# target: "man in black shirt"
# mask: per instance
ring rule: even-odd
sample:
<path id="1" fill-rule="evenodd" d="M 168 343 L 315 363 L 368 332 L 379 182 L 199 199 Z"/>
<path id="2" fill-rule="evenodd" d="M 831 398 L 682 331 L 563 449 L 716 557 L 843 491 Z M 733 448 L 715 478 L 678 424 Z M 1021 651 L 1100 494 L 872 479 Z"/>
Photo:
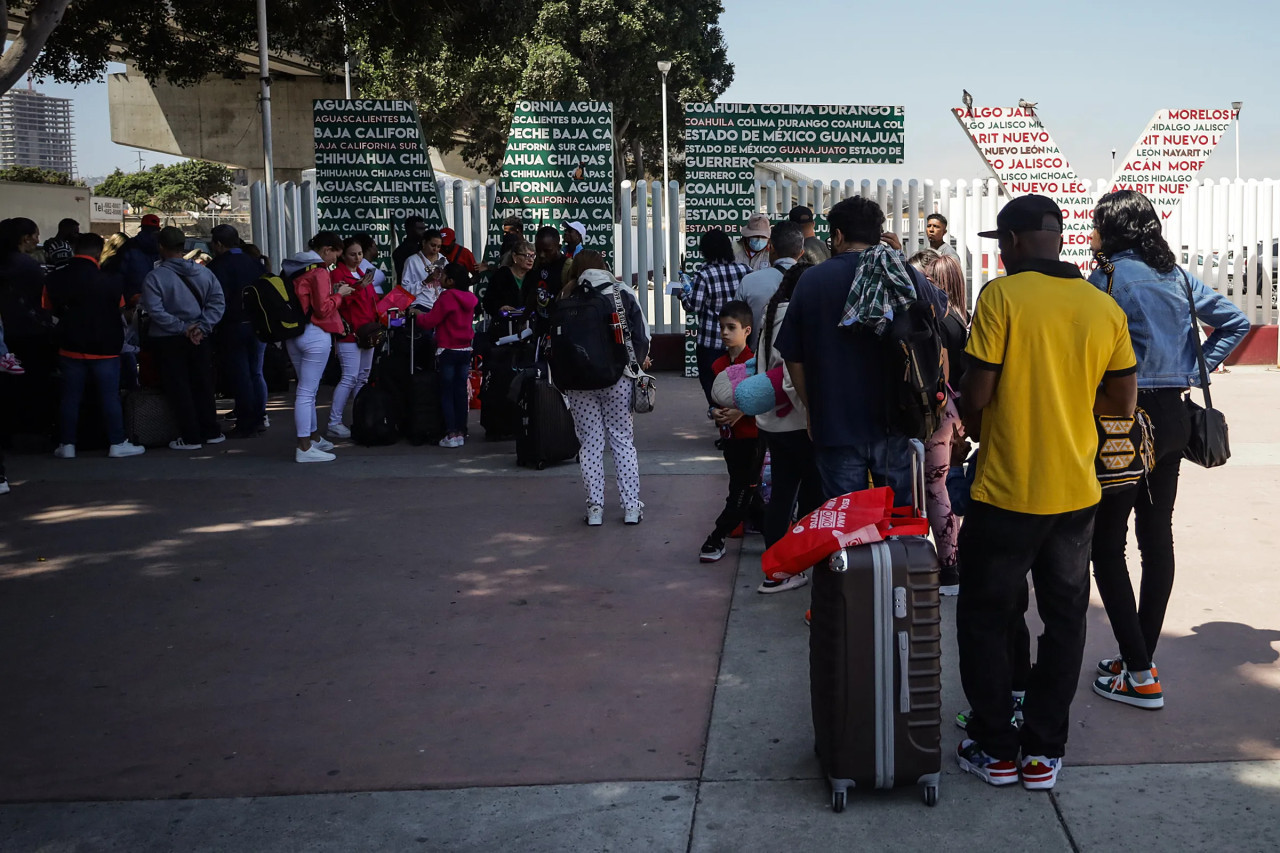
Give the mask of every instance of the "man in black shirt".
<path id="1" fill-rule="evenodd" d="M 406 260 L 422 249 L 422 239 L 427 229 L 427 223 L 422 216 L 413 215 L 406 218 L 404 224 L 406 239 L 393 252 L 392 259 L 397 282 L 401 279 Z"/>

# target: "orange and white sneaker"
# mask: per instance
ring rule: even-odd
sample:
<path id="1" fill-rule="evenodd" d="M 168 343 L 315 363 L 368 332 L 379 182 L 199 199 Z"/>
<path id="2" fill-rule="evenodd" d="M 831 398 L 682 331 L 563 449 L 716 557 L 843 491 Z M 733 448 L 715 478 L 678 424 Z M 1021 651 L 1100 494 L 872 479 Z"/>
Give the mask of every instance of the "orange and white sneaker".
<path id="1" fill-rule="evenodd" d="M 1031 755 L 1022 757 L 1020 770 L 1024 788 L 1028 790 L 1047 790 L 1053 788 L 1062 764 L 1062 758 Z"/>
<path id="2" fill-rule="evenodd" d="M 1110 678 L 1118 675 L 1125 670 L 1125 665 L 1121 657 L 1117 657 L 1100 660 L 1097 665 L 1097 674 L 1101 676 Z M 1159 678 L 1158 668 L 1153 664 L 1151 669 L 1154 677 Z"/>
<path id="3" fill-rule="evenodd" d="M 1124 670 L 1118 675 L 1095 679 L 1093 687 L 1094 692 L 1103 697 L 1115 701 L 1146 709 L 1158 709 L 1163 707 L 1162 687 L 1153 667 L 1151 681 L 1142 684 L 1136 683 L 1128 671 Z"/>

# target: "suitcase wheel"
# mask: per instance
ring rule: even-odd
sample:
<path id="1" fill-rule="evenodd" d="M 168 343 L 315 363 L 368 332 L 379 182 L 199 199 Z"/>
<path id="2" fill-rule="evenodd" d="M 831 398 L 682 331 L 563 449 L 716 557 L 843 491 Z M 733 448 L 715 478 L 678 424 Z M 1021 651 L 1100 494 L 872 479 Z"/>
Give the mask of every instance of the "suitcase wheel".
<path id="1" fill-rule="evenodd" d="M 934 784 L 923 786 L 923 798 L 926 805 L 931 807 L 936 806 L 938 799 L 938 786 Z"/>
<path id="2" fill-rule="evenodd" d="M 842 813 L 845 809 L 847 798 L 847 791 L 832 791 L 832 808 L 834 813 Z"/>

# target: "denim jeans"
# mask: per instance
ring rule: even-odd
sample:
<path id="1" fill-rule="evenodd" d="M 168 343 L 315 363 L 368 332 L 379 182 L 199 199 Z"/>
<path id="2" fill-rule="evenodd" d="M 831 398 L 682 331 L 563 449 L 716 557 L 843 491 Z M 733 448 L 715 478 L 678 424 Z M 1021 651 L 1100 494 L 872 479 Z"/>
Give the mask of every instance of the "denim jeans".
<path id="1" fill-rule="evenodd" d="M 258 339 L 251 323 L 241 322 L 218 330 L 217 341 L 220 367 L 226 378 L 227 384 L 235 400 L 236 427 L 241 430 L 253 429 L 261 425 L 266 417 L 267 387 L 262 370 L 266 344 Z"/>
<path id="2" fill-rule="evenodd" d="M 851 446 L 827 447 L 814 444 L 815 460 L 827 499 L 851 492 L 867 489 L 872 483 L 877 487 L 886 485 L 892 488 L 895 496 L 895 505 L 910 505 L 912 492 L 911 463 L 912 451 L 908 439 L 902 436 L 888 435 L 875 441 Z"/>
<path id="3" fill-rule="evenodd" d="M 440 387 L 441 402 L 446 429 L 450 435 L 461 435 L 465 431 L 468 411 L 467 396 L 467 386 L 472 358 L 472 350 L 455 350 L 445 349 L 437 357 L 437 366 L 440 376 Z"/>
<path id="4" fill-rule="evenodd" d="M 114 445 L 125 441 L 120 395 L 120 357 L 97 359 L 74 358 L 63 355 L 60 359 L 62 378 L 59 430 L 59 443 L 76 445 L 80 408 L 86 383 L 91 375 L 100 400 L 102 415 L 109 444 Z"/>
<path id="5" fill-rule="evenodd" d="M 1017 760 L 1020 747 L 1023 755 L 1063 756 L 1069 730 L 1069 709 L 1077 688 L 1083 654 L 1090 587 L 1088 566 L 1096 506 L 1057 515 L 1033 515 L 1006 510 L 973 500 L 960 532 L 959 553 L 963 567 L 957 609 L 957 638 L 962 686 L 974 712 L 966 730 L 990 756 L 1004 760 Z M 1024 722 L 1020 731 L 1011 724 L 1010 692 L 1017 688 L 1018 648 L 1030 644 L 1024 632 L 1015 645 L 1014 636 L 1025 629 L 1028 572 L 1035 586 L 1037 608 L 1045 628 L 1025 687 Z"/>

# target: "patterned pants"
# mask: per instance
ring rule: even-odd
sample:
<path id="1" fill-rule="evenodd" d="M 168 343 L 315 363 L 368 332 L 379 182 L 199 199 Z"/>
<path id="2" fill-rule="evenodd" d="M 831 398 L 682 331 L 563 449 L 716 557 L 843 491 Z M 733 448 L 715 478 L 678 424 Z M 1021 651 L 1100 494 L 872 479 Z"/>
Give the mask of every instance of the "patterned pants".
<path id="1" fill-rule="evenodd" d="M 603 461 L 606 433 L 614 460 L 620 495 L 624 509 L 640 507 L 638 460 L 634 444 L 633 420 L 630 410 L 631 380 L 624 375 L 613 387 L 599 390 L 566 392 L 580 446 L 580 466 L 589 505 L 604 505 L 605 479 Z"/>
<path id="2" fill-rule="evenodd" d="M 957 564 L 957 544 L 960 522 L 960 518 L 953 513 L 949 494 L 946 487 L 946 480 L 950 469 L 952 446 L 964 435 L 955 400 L 948 400 L 944 419 L 939 429 L 925 444 L 927 514 L 935 540 L 941 566 L 949 567 Z"/>

